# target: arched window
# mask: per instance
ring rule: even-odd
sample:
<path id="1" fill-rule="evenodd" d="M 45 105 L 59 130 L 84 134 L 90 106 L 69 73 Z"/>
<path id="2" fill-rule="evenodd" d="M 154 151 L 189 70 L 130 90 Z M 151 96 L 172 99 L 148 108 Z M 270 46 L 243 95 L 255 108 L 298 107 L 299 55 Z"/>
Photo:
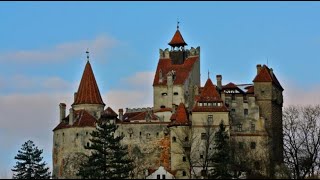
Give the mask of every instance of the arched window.
<path id="1" fill-rule="evenodd" d="M 174 142 L 176 142 L 176 137 L 174 135 L 172 138 L 173 143 Z"/>

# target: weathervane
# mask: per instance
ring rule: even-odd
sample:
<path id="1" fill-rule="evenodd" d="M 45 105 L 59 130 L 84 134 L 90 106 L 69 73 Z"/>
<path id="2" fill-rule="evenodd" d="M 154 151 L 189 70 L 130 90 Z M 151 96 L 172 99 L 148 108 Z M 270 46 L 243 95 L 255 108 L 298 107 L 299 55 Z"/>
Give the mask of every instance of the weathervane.
<path id="1" fill-rule="evenodd" d="M 86 52 L 87 56 L 87 61 L 89 61 L 89 52 L 88 47 Z"/>
<path id="2" fill-rule="evenodd" d="M 177 30 L 179 30 L 179 23 L 180 23 L 178 19 L 177 20 Z"/>

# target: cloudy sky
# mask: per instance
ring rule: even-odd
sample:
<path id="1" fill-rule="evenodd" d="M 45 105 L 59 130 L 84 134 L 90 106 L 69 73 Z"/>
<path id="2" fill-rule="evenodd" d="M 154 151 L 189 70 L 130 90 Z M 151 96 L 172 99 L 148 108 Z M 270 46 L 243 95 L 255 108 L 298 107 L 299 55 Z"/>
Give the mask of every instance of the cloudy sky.
<path id="1" fill-rule="evenodd" d="M 297 104 L 315 104 L 320 102 L 320 80 L 319 76 L 320 56 L 320 2 L 132 2 L 0 2 L 0 9 L 0 142 L 0 177 L 11 177 L 11 169 L 15 164 L 14 158 L 23 143 L 30 139 L 43 150 L 44 160 L 52 167 L 52 130 L 59 122 L 58 104 L 64 101 L 69 109 L 73 98 L 73 94 L 77 89 L 86 61 L 85 50 L 89 48 L 92 67 L 105 104 L 116 111 L 120 108 L 152 106 L 152 82 L 159 55 L 159 48 L 166 49 L 176 29 L 177 18 L 180 22 L 180 30 L 189 48 L 201 46 L 201 80 L 204 85 L 209 70 L 214 83 L 216 74 L 223 74 L 223 84 L 230 82 L 239 83 L 251 83 L 255 75 L 257 64 L 267 64 L 273 69 L 284 88 L 284 105 Z"/>

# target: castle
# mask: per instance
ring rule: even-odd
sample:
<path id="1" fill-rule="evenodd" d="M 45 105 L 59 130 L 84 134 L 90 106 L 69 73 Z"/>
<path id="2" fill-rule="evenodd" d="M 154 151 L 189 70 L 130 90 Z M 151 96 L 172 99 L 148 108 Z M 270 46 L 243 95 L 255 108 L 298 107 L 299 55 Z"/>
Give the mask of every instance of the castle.
<path id="1" fill-rule="evenodd" d="M 272 69 L 267 66 L 258 64 L 256 68 L 257 73 L 252 82 L 247 84 L 223 83 L 221 75 L 216 75 L 216 86 L 209 77 L 203 87 L 200 83 L 200 47 L 185 49 L 186 44 L 178 27 L 170 43 L 171 49 L 159 50 L 160 55 L 153 83 L 153 108 L 147 108 L 123 109 L 118 109 L 118 114 L 110 107 L 106 107 L 101 97 L 89 59 L 85 67 L 78 90 L 74 95 L 74 101 L 66 116 L 66 104 L 60 102 L 60 122 L 53 130 L 53 178 L 77 178 L 76 174 L 84 155 L 91 153 L 83 147 L 90 146 L 90 132 L 94 130 L 96 121 L 106 119 L 113 120 L 119 127 L 116 134 L 125 136 L 122 143 L 128 145 L 130 156 L 134 158 L 136 167 L 132 178 L 144 178 L 160 166 L 176 178 L 185 179 L 203 176 L 207 172 L 211 165 L 207 160 L 213 147 L 213 136 L 221 122 L 223 122 L 230 137 L 230 143 L 234 153 L 238 155 L 239 166 L 245 166 L 254 169 L 262 174 L 269 175 L 274 174 L 275 167 L 283 162 L 283 145 L 282 122 L 283 89 Z"/>

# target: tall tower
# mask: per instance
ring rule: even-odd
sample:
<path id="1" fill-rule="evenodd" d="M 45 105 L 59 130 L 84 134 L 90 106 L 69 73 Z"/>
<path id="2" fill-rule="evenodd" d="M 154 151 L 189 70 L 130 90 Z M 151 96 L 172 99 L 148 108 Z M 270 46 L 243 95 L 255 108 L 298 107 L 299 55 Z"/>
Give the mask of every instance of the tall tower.
<path id="1" fill-rule="evenodd" d="M 191 47 L 191 49 L 184 49 L 187 44 L 184 40 L 181 34 L 178 25 L 177 29 L 171 40 L 168 44 L 172 48 L 169 50 L 168 48 L 164 50 L 160 49 L 160 55 L 158 64 L 154 79 L 153 85 L 154 93 L 154 108 L 155 112 L 162 112 L 156 114 L 160 117 L 164 117 L 163 120 L 166 121 L 170 121 L 171 112 L 174 112 L 180 103 L 184 103 L 188 110 L 192 109 L 194 101 L 194 86 L 200 86 L 200 47 L 195 48 Z"/>
<path id="2" fill-rule="evenodd" d="M 269 150 L 270 166 L 270 170 L 269 174 L 274 176 L 274 171 L 275 165 L 280 165 L 283 161 L 283 141 L 282 118 L 283 96 L 282 92 L 284 90 L 273 72 L 272 68 L 270 68 L 265 65 L 261 66 L 259 63 L 257 66 L 257 74 L 253 81 L 254 83 L 254 94 L 256 97 L 256 101 L 259 106 L 260 110 L 260 115 L 264 118 L 265 122 L 266 130 L 268 134 L 269 142 L 268 140 Z"/>
<path id="3" fill-rule="evenodd" d="M 91 66 L 88 58 L 81 80 L 78 90 L 75 94 L 74 101 L 69 111 L 69 114 L 66 118 L 66 104 L 60 102 L 60 122 L 53 130 L 53 152 L 52 156 L 53 160 L 53 170 L 52 175 L 54 179 L 67 178 L 78 178 L 76 175 L 81 163 L 84 159 L 85 155 L 89 155 L 90 152 L 83 147 L 86 146 L 90 146 L 90 134 L 95 128 L 96 121 L 101 117 L 105 105 L 102 100 Z"/>

